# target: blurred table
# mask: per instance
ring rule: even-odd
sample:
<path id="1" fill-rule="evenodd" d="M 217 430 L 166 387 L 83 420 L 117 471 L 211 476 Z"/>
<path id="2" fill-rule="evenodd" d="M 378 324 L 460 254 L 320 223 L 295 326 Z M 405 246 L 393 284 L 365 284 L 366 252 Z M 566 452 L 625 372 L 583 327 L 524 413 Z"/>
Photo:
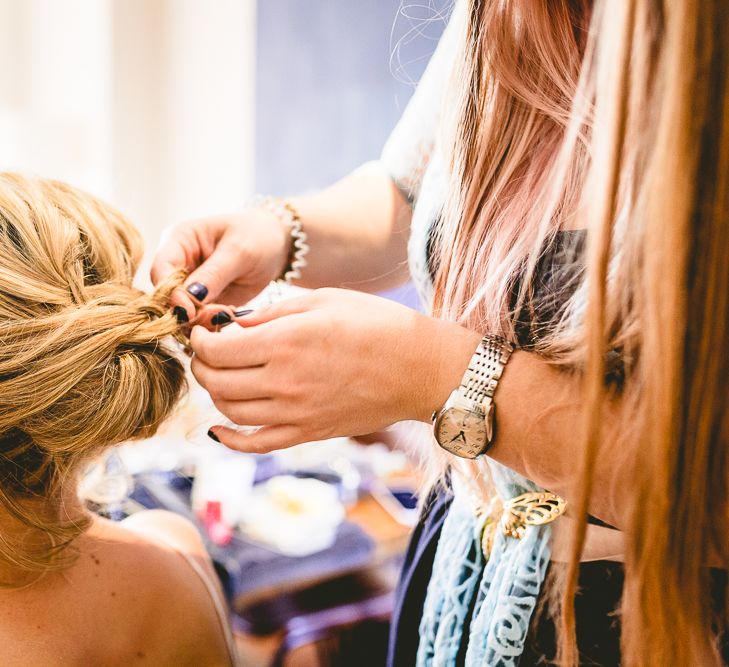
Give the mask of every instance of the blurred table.
<path id="1" fill-rule="evenodd" d="M 190 509 L 191 478 L 172 472 L 148 472 L 135 475 L 135 487 L 131 498 L 139 505 L 149 508 L 162 508 L 179 513 L 198 525 L 224 585 L 233 613 L 233 622 L 245 665 L 269 665 L 278 648 L 295 634 L 302 643 L 307 636 L 324 636 L 330 628 L 345 625 L 350 628 L 377 615 L 381 625 L 389 608 L 402 557 L 407 544 L 410 528 L 400 523 L 364 488 L 360 489 L 358 499 L 347 510 L 346 519 L 338 528 L 336 538 L 330 547 L 304 556 L 288 556 L 254 542 L 238 531 L 234 532 L 232 542 L 223 546 L 210 542 L 200 521 Z M 378 638 L 379 650 L 384 649 L 384 638 Z"/>
<path id="2" fill-rule="evenodd" d="M 349 508 L 346 521 L 341 526 L 337 540 L 331 549 L 299 558 L 291 557 L 278 557 L 278 563 L 256 563 L 257 568 L 288 567 L 289 571 L 284 577 L 277 573 L 271 578 L 270 571 L 258 576 L 249 568 L 250 578 L 234 592 L 232 602 L 234 610 L 242 610 L 279 596 L 290 594 L 333 579 L 378 568 L 400 558 L 407 544 L 410 529 L 394 520 L 371 495 L 365 495 Z M 311 568 L 306 565 L 314 560 L 317 564 Z M 213 549 L 214 558 L 217 552 Z"/>
<path id="3" fill-rule="evenodd" d="M 254 667 L 266 667 L 271 664 L 286 634 L 284 618 L 314 613 L 361 600 L 376 599 L 393 591 L 396 584 L 401 559 L 407 545 L 410 529 L 397 522 L 373 497 L 365 495 L 348 510 L 347 519 L 359 528 L 372 540 L 373 547 L 367 558 L 356 567 L 346 569 L 336 568 L 315 578 L 291 582 L 286 586 L 253 590 L 235 601 L 236 621 L 236 637 L 243 665 Z M 315 651 L 301 649 L 288 665 L 318 665 Z M 272 626 L 269 633 L 262 634 L 251 631 L 250 621 L 244 619 L 253 617 L 265 617 Z"/>

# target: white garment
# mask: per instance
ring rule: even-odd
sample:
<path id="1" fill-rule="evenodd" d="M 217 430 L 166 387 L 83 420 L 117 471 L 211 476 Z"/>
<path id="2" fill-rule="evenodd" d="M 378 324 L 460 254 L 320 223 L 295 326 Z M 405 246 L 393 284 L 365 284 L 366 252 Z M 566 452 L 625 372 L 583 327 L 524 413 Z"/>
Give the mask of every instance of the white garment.
<path id="1" fill-rule="evenodd" d="M 425 304 L 430 305 L 432 301 L 432 285 L 427 263 L 427 251 L 428 237 L 433 223 L 442 211 L 449 182 L 447 168 L 448 160 L 441 124 L 446 110 L 448 87 L 462 37 L 465 33 L 465 3 L 459 0 L 424 74 L 402 116 L 385 145 L 380 160 L 398 187 L 413 205 L 408 257 L 411 278 Z"/>

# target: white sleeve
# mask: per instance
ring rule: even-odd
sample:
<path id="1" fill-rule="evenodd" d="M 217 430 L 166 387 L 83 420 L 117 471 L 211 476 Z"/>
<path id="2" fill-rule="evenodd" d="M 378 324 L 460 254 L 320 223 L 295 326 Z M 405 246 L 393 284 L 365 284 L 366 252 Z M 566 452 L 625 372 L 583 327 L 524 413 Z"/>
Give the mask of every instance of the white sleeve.
<path id="1" fill-rule="evenodd" d="M 386 142 L 380 160 L 397 186 L 411 202 L 417 199 L 421 181 L 433 151 L 439 129 L 445 98 L 458 49 L 465 32 L 463 7 L 465 3 L 459 1 L 418 85 L 399 121 Z"/>

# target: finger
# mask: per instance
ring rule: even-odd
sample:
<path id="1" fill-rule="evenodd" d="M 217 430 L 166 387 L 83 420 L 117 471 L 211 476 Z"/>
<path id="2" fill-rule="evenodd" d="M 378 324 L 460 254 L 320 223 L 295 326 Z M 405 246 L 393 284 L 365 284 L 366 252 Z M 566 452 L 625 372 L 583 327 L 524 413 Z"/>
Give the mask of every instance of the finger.
<path id="1" fill-rule="evenodd" d="M 211 331 L 218 331 L 222 328 L 232 323 L 235 318 L 234 310 L 232 307 L 217 303 L 213 304 L 207 304 L 198 309 L 193 324 L 202 326 Z"/>
<path id="2" fill-rule="evenodd" d="M 230 304 L 242 304 L 247 303 L 260 294 L 266 285 L 255 284 L 249 286 L 239 283 L 232 283 L 218 296 L 216 300 L 221 303 Z"/>
<path id="3" fill-rule="evenodd" d="M 285 316 L 307 312 L 314 309 L 318 304 L 316 291 L 307 294 L 283 300 L 267 306 L 250 311 L 243 315 L 236 317 L 236 322 L 245 327 L 259 325 Z"/>
<path id="4" fill-rule="evenodd" d="M 195 267 L 191 267 L 187 264 L 185 247 L 181 238 L 174 241 L 169 241 L 162 246 L 156 255 L 150 271 L 151 282 L 157 286 L 169 276 L 183 268 L 189 270 Z M 195 303 L 187 292 L 181 289 L 176 289 L 170 297 L 170 304 L 180 324 L 187 324 L 195 315 Z"/>
<path id="5" fill-rule="evenodd" d="M 156 285 L 172 274 L 185 264 L 185 258 L 181 251 L 179 261 L 172 261 L 168 260 L 163 257 L 157 257 L 151 267 L 150 272 L 150 277 L 153 285 Z"/>
<path id="6" fill-rule="evenodd" d="M 244 329 L 240 327 L 227 327 L 219 332 L 211 332 L 200 326 L 193 326 L 190 338 L 190 345 L 196 356 L 207 365 L 216 368 L 245 368 L 265 365 L 271 358 L 273 346 L 272 336 L 264 328 Z"/>
<path id="7" fill-rule="evenodd" d="M 194 357 L 191 363 L 191 370 L 196 380 L 210 395 L 215 400 L 223 400 L 227 401 L 240 400 L 244 401 L 249 400 L 272 398 L 274 388 L 270 386 L 269 372 L 265 370 L 265 366 L 237 369 L 217 369 L 207 365 L 198 357 Z"/>
<path id="8" fill-rule="evenodd" d="M 216 400 L 213 401 L 218 410 L 236 424 L 243 426 L 261 426 L 280 425 L 286 423 L 285 415 L 280 402 L 272 399 L 260 399 L 240 401 Z"/>
<path id="9" fill-rule="evenodd" d="M 182 324 L 187 324 L 196 318 L 196 304 L 187 292 L 181 289 L 175 289 L 170 298 L 170 303 L 178 321 Z"/>
<path id="10" fill-rule="evenodd" d="M 214 438 L 226 446 L 237 451 L 262 454 L 291 447 L 309 440 L 298 427 L 287 425 L 278 425 L 276 426 L 266 426 L 248 433 L 223 426 L 215 426 L 210 429 L 209 434 L 213 434 Z"/>
<path id="11" fill-rule="evenodd" d="M 185 282 L 185 289 L 200 304 L 214 300 L 236 279 L 242 274 L 242 261 L 240 248 L 223 237 L 208 258 L 190 274 Z"/>
<path id="12" fill-rule="evenodd" d="M 166 227 L 162 232 L 162 238 L 150 269 L 151 282 L 156 285 L 181 268 L 191 271 L 196 267 L 188 262 L 188 257 L 193 256 L 198 252 L 196 239 L 192 237 L 184 226 Z"/>

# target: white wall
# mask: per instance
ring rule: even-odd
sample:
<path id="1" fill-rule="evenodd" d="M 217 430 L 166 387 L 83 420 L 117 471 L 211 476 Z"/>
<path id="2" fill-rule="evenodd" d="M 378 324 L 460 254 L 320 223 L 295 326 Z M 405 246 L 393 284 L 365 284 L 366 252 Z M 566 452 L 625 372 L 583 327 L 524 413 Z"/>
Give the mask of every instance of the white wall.
<path id="1" fill-rule="evenodd" d="M 65 180 L 103 196 L 129 215 L 144 233 L 149 251 L 153 250 L 163 226 L 185 218 L 238 209 L 252 191 L 255 30 L 255 0 L 0 0 L 0 170 L 17 170 Z"/>

